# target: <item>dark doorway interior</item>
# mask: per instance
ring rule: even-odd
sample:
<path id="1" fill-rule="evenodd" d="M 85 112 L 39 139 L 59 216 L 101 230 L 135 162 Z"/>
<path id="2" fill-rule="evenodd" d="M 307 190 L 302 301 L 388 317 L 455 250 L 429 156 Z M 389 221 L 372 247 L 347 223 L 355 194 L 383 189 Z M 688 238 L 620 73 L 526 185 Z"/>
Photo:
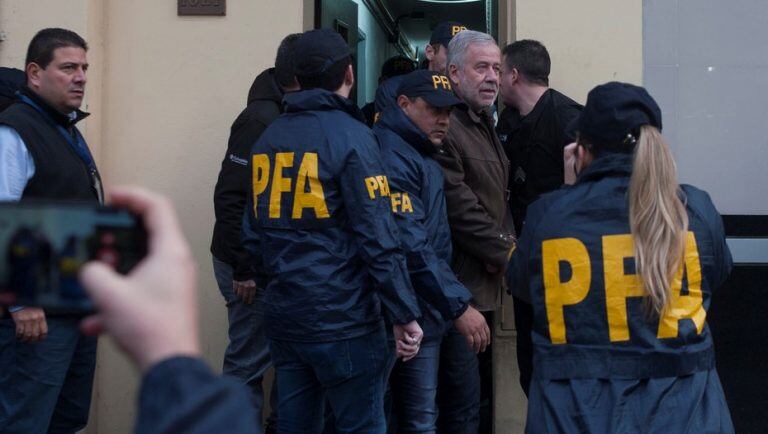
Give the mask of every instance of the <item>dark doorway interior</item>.
<path id="1" fill-rule="evenodd" d="M 442 21 L 457 21 L 471 29 L 497 35 L 497 20 L 498 0 L 453 1 L 449 0 L 315 0 L 315 27 L 320 28 L 330 28 L 339 32 L 347 41 L 355 57 L 357 84 L 355 93 L 358 104 L 362 105 L 373 100 L 382 64 L 391 56 L 404 55 L 418 61 L 423 60 L 425 47 L 435 26 Z"/>

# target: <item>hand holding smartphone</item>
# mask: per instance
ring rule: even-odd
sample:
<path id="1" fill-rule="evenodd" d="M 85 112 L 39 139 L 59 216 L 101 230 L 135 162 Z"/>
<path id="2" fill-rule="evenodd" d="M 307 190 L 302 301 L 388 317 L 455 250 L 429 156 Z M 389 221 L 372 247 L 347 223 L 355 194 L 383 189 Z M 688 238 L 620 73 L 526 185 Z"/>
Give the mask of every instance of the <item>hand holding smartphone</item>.
<path id="1" fill-rule="evenodd" d="M 39 306 L 51 313 L 85 313 L 93 311 L 93 305 L 79 281 L 78 274 L 81 266 L 91 260 L 100 261 L 122 274 L 129 272 L 147 253 L 147 236 L 140 218 L 123 209 L 86 204 L 42 201 L 0 203 L 0 305 L 11 306 Z"/>

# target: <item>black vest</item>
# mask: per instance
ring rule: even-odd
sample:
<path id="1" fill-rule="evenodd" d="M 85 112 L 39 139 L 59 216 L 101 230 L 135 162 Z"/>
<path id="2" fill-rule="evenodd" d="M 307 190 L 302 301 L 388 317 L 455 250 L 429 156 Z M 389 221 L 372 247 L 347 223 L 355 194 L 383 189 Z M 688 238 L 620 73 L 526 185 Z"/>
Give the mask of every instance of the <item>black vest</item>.
<path id="1" fill-rule="evenodd" d="M 94 202 L 99 202 L 99 196 L 95 183 L 101 184 L 97 170 L 92 176 L 88 166 L 76 152 L 58 128 L 53 119 L 42 114 L 34 107 L 24 102 L 16 102 L 0 114 L 0 124 L 9 126 L 15 130 L 24 142 L 34 161 L 35 169 L 34 175 L 28 182 L 21 199 L 61 199 Z M 69 129 L 73 134 L 79 134 L 73 124 Z"/>

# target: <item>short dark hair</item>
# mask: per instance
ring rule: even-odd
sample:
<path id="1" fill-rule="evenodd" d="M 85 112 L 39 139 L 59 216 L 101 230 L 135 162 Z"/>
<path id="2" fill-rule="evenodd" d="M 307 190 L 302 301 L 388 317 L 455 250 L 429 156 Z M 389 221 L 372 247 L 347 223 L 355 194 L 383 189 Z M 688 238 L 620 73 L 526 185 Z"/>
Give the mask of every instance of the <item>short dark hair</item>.
<path id="1" fill-rule="evenodd" d="M 545 46 L 538 41 L 532 40 L 520 40 L 506 46 L 503 51 L 505 58 L 506 66 L 510 69 L 515 68 L 528 82 L 545 86 L 549 85 L 549 76 L 551 68 L 551 62 L 549 54 Z"/>
<path id="2" fill-rule="evenodd" d="M 286 36 L 281 42 L 278 48 L 275 61 L 275 79 L 280 86 L 284 88 L 292 86 L 296 83 L 296 76 L 293 67 L 294 52 L 293 51 L 295 43 L 301 35 L 301 33 L 294 33 Z"/>
<path id="3" fill-rule="evenodd" d="M 26 57 L 25 66 L 34 63 L 45 69 L 52 60 L 54 51 L 59 48 L 66 47 L 79 47 L 86 51 L 88 50 L 88 46 L 85 40 L 76 33 L 70 30 L 58 28 L 46 28 L 38 32 L 32 39 L 29 44 Z"/>
<path id="4" fill-rule="evenodd" d="M 302 90 L 306 90 L 316 88 L 321 88 L 333 92 L 340 88 L 344 82 L 346 71 L 352 60 L 351 56 L 348 56 L 327 68 L 325 72 L 320 75 L 312 76 L 305 76 L 297 75 L 296 77 Z"/>

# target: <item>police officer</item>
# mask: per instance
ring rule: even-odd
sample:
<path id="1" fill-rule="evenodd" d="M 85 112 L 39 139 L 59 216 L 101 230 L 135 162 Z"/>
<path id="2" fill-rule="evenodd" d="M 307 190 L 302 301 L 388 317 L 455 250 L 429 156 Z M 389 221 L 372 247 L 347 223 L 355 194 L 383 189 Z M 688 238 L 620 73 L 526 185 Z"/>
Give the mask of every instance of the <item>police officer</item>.
<path id="1" fill-rule="evenodd" d="M 340 35 L 328 29 L 308 31 L 296 41 L 294 69 L 301 91 L 285 95 L 286 113 L 272 123 L 251 149 L 252 184 L 244 223 L 245 243 L 255 257 L 255 266 L 267 279 L 258 286 L 266 288 L 264 322 L 278 381 L 278 432 L 320 432 L 323 421 L 324 395 L 331 407 L 337 432 L 384 432 L 383 395 L 390 350 L 382 321 L 380 301 L 394 328 L 399 354 L 406 358 L 416 356 L 423 332 L 415 320 L 421 315 L 396 234 L 391 210 L 390 189 L 382 164 L 379 146 L 371 131 L 364 124 L 361 112 L 348 98 L 354 82 L 350 50 Z"/>
<path id="2" fill-rule="evenodd" d="M 513 294 L 533 306 L 534 369 L 530 388 L 527 432 L 692 432 L 734 432 L 715 365 L 712 337 L 705 320 L 713 293 L 729 275 L 732 265 L 720 217 L 706 192 L 677 182 L 673 156 L 660 133 L 662 124 L 659 106 L 642 87 L 613 82 L 592 89 L 578 121 L 577 184 L 542 196 L 528 208 L 528 219 L 508 273 Z"/>
<path id="3" fill-rule="evenodd" d="M 264 400 L 263 377 L 271 365 L 267 342 L 264 332 L 262 308 L 263 288 L 257 288 L 249 256 L 241 242 L 242 218 L 247 198 L 250 173 L 248 160 L 252 146 L 271 122 L 279 116 L 282 110 L 282 100 L 285 93 L 298 90 L 298 85 L 292 70 L 293 58 L 293 45 L 301 34 L 289 34 L 281 42 L 278 48 L 274 66 L 263 71 L 255 78 L 248 94 L 248 104 L 232 123 L 225 157 L 222 162 L 214 192 L 214 208 L 216 217 L 210 249 L 213 257 L 213 269 L 217 284 L 226 303 L 229 326 L 228 330 L 229 342 L 225 352 L 222 372 L 240 379 L 252 389 L 256 414 L 261 417 Z M 271 412 L 267 420 L 265 432 L 273 432 L 277 423 L 276 404 L 276 388 L 272 387 L 269 397 Z"/>
<path id="4" fill-rule="evenodd" d="M 420 304 L 423 315 L 424 338 L 418 355 L 407 363 L 397 362 L 390 377 L 390 381 L 393 418 L 398 432 L 435 432 L 438 411 L 436 401 L 440 344 L 449 323 L 454 322 L 458 330 L 466 337 L 469 347 L 476 351 L 483 351 L 490 340 L 490 331 L 482 314 L 468 304 L 472 294 L 457 280 L 450 267 L 451 253 L 451 236 L 444 193 L 442 167 L 431 157 L 439 151 L 448 129 L 451 109 L 462 102 L 453 94 L 448 77 L 429 71 L 421 70 L 404 75 L 397 92 L 397 104 L 386 108 L 373 130 L 382 147 L 383 160 L 389 183 L 392 206 L 412 283 L 420 294 Z"/>

